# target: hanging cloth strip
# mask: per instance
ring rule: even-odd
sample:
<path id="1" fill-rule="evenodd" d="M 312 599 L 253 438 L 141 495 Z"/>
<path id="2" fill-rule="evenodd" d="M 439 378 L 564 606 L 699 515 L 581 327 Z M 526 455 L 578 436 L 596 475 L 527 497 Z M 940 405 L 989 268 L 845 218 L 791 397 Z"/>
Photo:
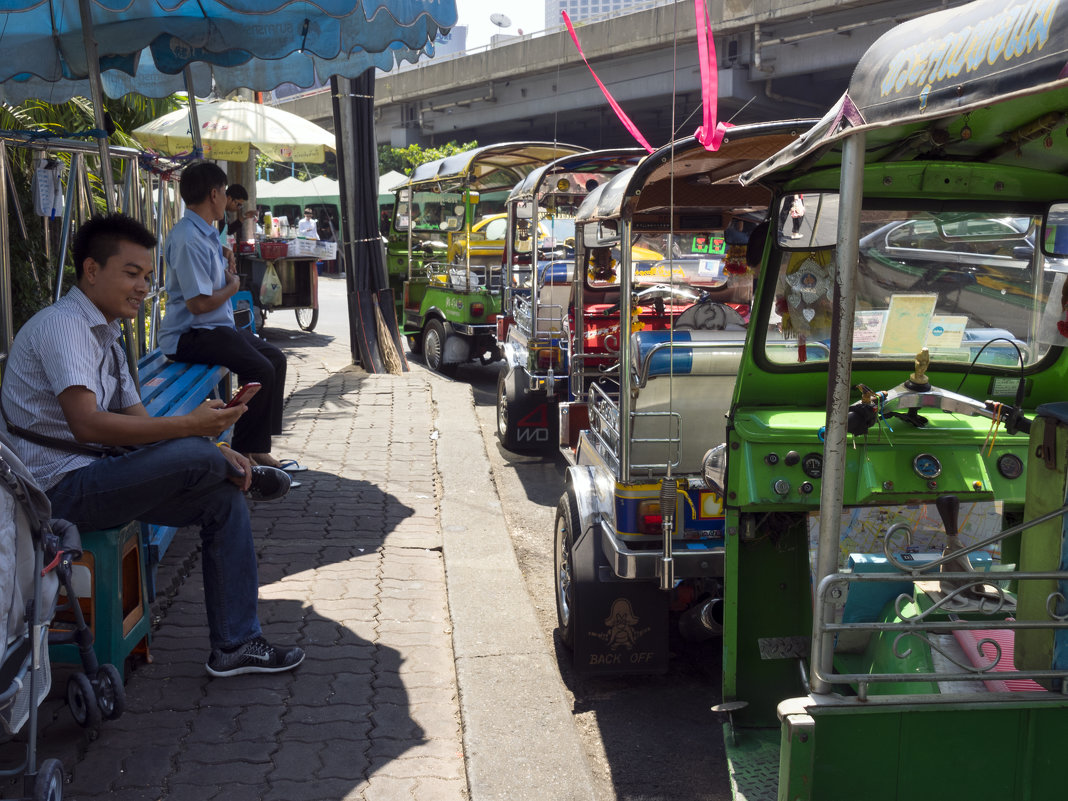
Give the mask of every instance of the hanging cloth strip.
<path id="1" fill-rule="evenodd" d="M 718 151 L 729 124 L 717 123 L 718 103 L 718 69 L 711 23 L 704 0 L 695 0 L 696 27 L 702 90 L 703 123 L 695 132 L 695 137 L 705 149 L 713 152 Z"/>
<path id="2" fill-rule="evenodd" d="M 655 150 L 642 135 L 634 124 L 615 100 L 595 72 L 585 56 L 570 18 L 566 11 L 560 11 L 567 29 L 579 53 L 608 102 L 624 126 L 636 140 L 649 154 Z"/>

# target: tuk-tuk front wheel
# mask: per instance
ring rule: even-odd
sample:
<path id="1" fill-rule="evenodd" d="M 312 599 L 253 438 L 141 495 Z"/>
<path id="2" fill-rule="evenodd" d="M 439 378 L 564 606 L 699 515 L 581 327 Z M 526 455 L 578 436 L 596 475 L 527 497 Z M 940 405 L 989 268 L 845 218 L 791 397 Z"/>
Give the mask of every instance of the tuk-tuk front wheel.
<path id="1" fill-rule="evenodd" d="M 559 634 L 562 642 L 569 650 L 574 648 L 575 638 L 577 593 L 574 578 L 574 544 L 581 525 L 570 490 L 564 493 L 559 502 L 555 520 L 554 545 L 554 580 Z"/>
<path id="2" fill-rule="evenodd" d="M 457 368 L 457 364 L 447 364 L 444 360 L 445 348 L 448 336 L 441 321 L 434 318 L 428 322 L 423 332 L 423 353 L 426 364 L 430 369 L 445 375 L 453 375 Z"/>

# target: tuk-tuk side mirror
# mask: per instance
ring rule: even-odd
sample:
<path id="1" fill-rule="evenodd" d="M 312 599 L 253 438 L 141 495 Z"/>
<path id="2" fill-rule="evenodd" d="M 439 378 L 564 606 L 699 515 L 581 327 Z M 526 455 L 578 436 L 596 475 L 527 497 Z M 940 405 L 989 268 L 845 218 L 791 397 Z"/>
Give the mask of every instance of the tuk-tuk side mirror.
<path id="1" fill-rule="evenodd" d="M 1042 252 L 1047 256 L 1059 258 L 1068 258 L 1068 203 L 1057 203 L 1050 206 L 1044 217 L 1040 240 Z"/>
<path id="2" fill-rule="evenodd" d="M 590 248 L 611 246 L 619 243 L 620 239 L 615 221 L 604 221 L 596 223 L 587 223 L 583 228 L 583 243 L 585 247 Z"/>

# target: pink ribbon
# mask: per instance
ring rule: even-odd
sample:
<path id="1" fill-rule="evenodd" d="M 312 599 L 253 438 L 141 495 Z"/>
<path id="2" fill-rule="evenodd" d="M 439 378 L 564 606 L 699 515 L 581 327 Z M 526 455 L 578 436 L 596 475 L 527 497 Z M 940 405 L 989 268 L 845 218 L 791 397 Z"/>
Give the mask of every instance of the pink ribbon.
<path id="1" fill-rule="evenodd" d="M 590 65 L 583 51 L 569 16 L 566 11 L 561 11 L 567 29 L 580 55 L 615 113 L 624 126 L 636 140 L 648 153 L 652 153 L 654 149 L 641 134 L 637 128 L 615 100 Z"/>
<path id="2" fill-rule="evenodd" d="M 695 132 L 695 137 L 705 149 L 716 152 L 719 148 L 729 125 L 717 122 L 718 100 L 718 69 L 711 23 L 704 0 L 695 0 L 695 10 L 699 59 L 702 89 L 703 123 Z"/>

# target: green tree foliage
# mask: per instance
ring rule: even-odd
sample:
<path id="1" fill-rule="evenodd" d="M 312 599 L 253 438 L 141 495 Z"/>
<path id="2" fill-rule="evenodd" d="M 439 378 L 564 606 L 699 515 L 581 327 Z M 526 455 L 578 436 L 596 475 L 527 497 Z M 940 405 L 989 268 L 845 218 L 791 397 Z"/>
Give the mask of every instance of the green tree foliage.
<path id="1" fill-rule="evenodd" d="M 9 247 L 11 256 L 14 324 L 16 328 L 54 297 L 61 236 L 59 220 L 47 221 L 35 214 L 32 193 L 34 161 L 39 152 L 26 147 L 8 146 L 10 174 L 15 193 L 14 197 L 9 195 Z M 85 133 L 96 128 L 91 102 L 84 98 L 75 98 L 64 104 L 50 104 L 41 100 L 29 100 L 17 106 L 0 104 L 0 129 L 13 132 L 30 132 L 58 137 L 86 139 Z M 120 100 L 107 100 L 107 106 L 114 131 L 108 141 L 117 146 L 138 147 L 130 132 L 141 125 L 184 105 L 182 97 L 157 100 L 132 95 Z M 90 183 L 93 188 L 94 211 L 102 211 L 104 207 L 99 177 L 92 173 L 94 161 L 90 159 Z M 64 289 L 73 279 L 73 267 L 64 253 Z M 69 157 L 57 152 L 57 157 L 69 165 Z"/>
<path id="2" fill-rule="evenodd" d="M 453 140 L 446 144 L 434 147 L 424 148 L 417 145 L 411 145 L 405 148 L 396 148 L 385 145 L 379 146 L 378 150 L 379 168 L 380 175 L 393 170 L 409 175 L 416 166 L 452 155 L 470 150 L 478 146 L 477 140 L 460 145 Z"/>

